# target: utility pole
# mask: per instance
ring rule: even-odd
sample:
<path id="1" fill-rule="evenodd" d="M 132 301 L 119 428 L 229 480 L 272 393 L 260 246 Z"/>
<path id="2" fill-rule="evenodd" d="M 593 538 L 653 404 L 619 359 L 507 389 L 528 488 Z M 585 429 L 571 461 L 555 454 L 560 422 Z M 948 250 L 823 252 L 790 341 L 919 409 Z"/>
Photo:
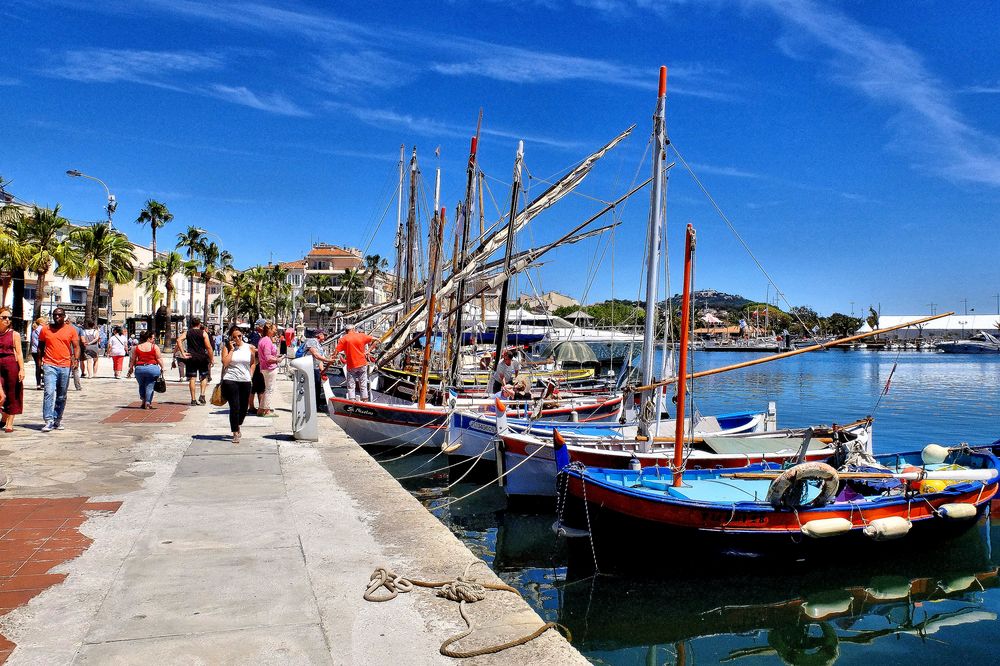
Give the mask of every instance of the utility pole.
<path id="1" fill-rule="evenodd" d="M 925 304 L 929 307 L 930 311 L 931 316 L 932 315 L 936 314 L 936 308 L 937 304 L 932 302 L 933 303 Z"/>
<path id="2" fill-rule="evenodd" d="M 968 315 L 968 298 L 964 298 L 960 300 L 963 302 L 964 310 L 964 315 Z"/>
<path id="3" fill-rule="evenodd" d="M 1000 293 L 998 293 L 993 295 L 993 296 L 997 303 L 997 314 L 1000 315 Z"/>

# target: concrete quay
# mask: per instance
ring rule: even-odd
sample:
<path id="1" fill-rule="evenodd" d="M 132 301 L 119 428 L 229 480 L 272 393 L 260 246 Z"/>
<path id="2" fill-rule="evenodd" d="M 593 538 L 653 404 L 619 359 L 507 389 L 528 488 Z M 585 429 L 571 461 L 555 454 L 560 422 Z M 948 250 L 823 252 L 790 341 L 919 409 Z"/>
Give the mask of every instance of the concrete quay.
<path id="1" fill-rule="evenodd" d="M 0 468 L 11 480 L 0 496 L 0 614 L 0 660 L 10 664 L 445 664 L 459 661 L 438 654 L 442 641 L 465 630 L 457 605 L 421 588 L 380 604 L 361 598 L 373 570 L 382 564 L 408 579 L 452 580 L 477 558 L 444 526 L 328 418 L 321 419 L 319 443 L 290 440 L 290 381 L 278 382 L 278 418 L 247 417 L 240 445 L 230 443 L 226 408 L 188 405 L 187 386 L 170 380 L 156 411 L 139 411 L 135 381 L 110 378 L 110 364 L 103 358 L 101 377 L 83 380 L 83 391 L 70 391 L 63 430 L 41 434 L 41 391 L 25 390 L 25 411 L 12 434 L 0 434 Z M 477 630 L 452 648 L 470 651 L 530 633 L 542 622 L 523 600 L 511 593 L 491 592 L 485 600 L 465 607 Z M 588 662 L 553 629 L 532 642 L 495 654 L 460 661 L 475 664 L 584 664 Z M 470 574 L 481 581 L 500 582 L 485 566 L 475 566 Z"/>

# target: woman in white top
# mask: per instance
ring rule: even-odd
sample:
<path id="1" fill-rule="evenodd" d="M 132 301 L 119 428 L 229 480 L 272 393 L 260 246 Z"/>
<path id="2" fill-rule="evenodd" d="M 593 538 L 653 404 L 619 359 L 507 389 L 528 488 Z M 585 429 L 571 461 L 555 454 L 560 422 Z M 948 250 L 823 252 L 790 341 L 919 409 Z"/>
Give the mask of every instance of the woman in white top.
<path id="1" fill-rule="evenodd" d="M 124 359 L 128 354 L 128 340 L 124 334 L 121 326 L 115 326 L 111 337 L 109 338 L 107 354 L 112 358 L 114 369 L 114 378 L 119 379 L 123 364 Z"/>
<path id="2" fill-rule="evenodd" d="M 247 414 L 253 373 L 257 361 L 255 347 L 244 341 L 242 331 L 234 325 L 229 331 L 227 342 L 223 345 L 222 356 L 223 369 L 221 386 L 223 395 L 229 404 L 229 417 L 233 444 L 239 443 L 241 434 L 240 428 Z"/>

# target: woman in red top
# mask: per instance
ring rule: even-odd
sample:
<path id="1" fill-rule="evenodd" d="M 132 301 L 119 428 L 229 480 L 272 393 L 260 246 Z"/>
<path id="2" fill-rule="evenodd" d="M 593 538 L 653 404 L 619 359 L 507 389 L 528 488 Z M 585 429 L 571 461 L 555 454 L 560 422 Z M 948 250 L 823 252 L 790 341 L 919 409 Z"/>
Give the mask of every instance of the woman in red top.
<path id="1" fill-rule="evenodd" d="M 0 403 L 2 407 L 3 431 L 9 433 L 13 431 L 14 416 L 23 413 L 23 390 L 24 368 L 20 335 L 11 328 L 11 309 L 3 306 L 0 310 Z"/>
<path id="2" fill-rule="evenodd" d="M 151 333 L 147 330 L 139 333 L 139 344 L 133 348 L 130 358 L 130 365 L 127 376 L 135 374 L 139 387 L 139 396 L 142 401 L 141 409 L 156 409 L 153 405 L 154 388 L 157 378 L 165 371 L 159 347 L 151 340 Z"/>

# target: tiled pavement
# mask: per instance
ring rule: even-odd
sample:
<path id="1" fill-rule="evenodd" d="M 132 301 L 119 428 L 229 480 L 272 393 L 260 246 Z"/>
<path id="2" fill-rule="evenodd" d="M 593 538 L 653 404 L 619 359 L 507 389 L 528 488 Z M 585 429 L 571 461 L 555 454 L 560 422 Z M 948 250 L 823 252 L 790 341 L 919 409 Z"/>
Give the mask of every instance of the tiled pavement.
<path id="1" fill-rule="evenodd" d="M 89 502 L 87 497 L 51 499 L 19 498 L 0 501 L 0 616 L 24 604 L 49 587 L 63 582 L 67 575 L 63 573 L 48 573 L 51 569 L 82 554 L 91 545 L 91 540 L 80 533 L 78 528 L 91 517 L 92 512 L 115 512 L 122 502 Z M 4 663 L 16 645 L 0 635 L 0 664 Z"/>
<path id="2" fill-rule="evenodd" d="M 155 409 L 149 410 L 141 409 L 141 401 L 136 401 L 110 415 L 100 422 L 104 424 L 135 423 L 148 424 L 181 422 L 184 418 L 185 413 L 190 403 L 170 402 L 154 402 Z"/>

